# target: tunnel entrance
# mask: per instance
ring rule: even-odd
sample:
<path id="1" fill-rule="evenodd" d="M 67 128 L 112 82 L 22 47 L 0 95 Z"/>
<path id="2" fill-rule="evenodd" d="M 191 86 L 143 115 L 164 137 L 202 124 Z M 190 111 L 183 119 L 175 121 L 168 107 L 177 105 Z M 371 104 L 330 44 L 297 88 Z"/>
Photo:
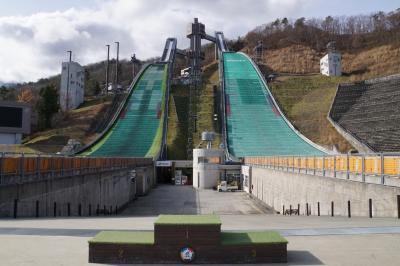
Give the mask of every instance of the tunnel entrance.
<path id="1" fill-rule="evenodd" d="M 157 183 L 161 184 L 184 185 L 193 185 L 193 170 L 192 161 L 174 160 L 176 161 L 157 161 L 156 164 Z"/>
<path id="2" fill-rule="evenodd" d="M 162 184 L 172 184 L 172 171 L 171 167 L 156 167 L 157 181 L 157 183 Z"/>

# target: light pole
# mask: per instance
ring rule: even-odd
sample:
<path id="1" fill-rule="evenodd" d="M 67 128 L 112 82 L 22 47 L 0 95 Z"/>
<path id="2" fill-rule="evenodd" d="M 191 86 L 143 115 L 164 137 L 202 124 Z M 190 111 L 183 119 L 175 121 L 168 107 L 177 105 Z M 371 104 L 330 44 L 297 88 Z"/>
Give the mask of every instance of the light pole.
<path id="1" fill-rule="evenodd" d="M 110 45 L 108 44 L 106 45 L 107 49 L 107 55 L 106 70 L 106 84 L 105 88 L 106 92 L 106 95 L 108 95 L 109 77 L 109 59 Z"/>
<path id="2" fill-rule="evenodd" d="M 66 101 L 66 110 L 69 110 L 69 92 L 70 76 L 70 66 L 72 59 L 72 51 L 67 51 L 68 54 L 69 52 L 69 60 L 67 68 L 67 84 Z"/>
<path id="3" fill-rule="evenodd" d="M 117 52 L 116 63 L 115 78 L 115 84 L 117 91 L 118 89 L 118 73 L 119 57 L 119 43 L 118 41 L 114 43 L 117 45 Z"/>

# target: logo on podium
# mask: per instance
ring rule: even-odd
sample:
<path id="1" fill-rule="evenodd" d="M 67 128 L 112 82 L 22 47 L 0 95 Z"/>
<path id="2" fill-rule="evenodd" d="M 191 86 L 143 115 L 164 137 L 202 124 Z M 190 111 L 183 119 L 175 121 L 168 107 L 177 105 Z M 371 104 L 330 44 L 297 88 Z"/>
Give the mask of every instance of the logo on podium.
<path id="1" fill-rule="evenodd" d="M 183 262 L 188 263 L 193 262 L 193 261 L 195 257 L 195 252 L 192 248 L 188 247 L 185 247 L 181 249 L 180 253 L 180 257 Z"/>

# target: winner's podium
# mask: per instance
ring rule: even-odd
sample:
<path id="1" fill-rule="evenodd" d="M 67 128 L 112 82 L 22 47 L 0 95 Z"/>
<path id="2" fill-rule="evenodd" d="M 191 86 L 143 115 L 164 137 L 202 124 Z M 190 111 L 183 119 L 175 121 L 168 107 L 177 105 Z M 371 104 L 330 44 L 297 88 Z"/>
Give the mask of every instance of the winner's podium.
<path id="1" fill-rule="evenodd" d="M 273 231 L 249 232 L 221 232 L 221 222 L 218 216 L 214 215 L 160 215 L 154 224 L 154 232 L 138 231 L 102 231 L 96 237 L 89 241 L 89 262 L 98 263 L 130 264 L 135 263 L 221 263 L 264 263 L 287 262 L 287 240 L 278 233 Z"/>

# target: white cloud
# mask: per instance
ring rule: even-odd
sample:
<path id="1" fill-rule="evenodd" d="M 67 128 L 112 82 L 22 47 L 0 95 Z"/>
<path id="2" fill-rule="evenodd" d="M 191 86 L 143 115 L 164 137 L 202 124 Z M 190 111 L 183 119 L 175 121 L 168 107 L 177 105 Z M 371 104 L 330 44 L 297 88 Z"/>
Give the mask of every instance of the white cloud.
<path id="1" fill-rule="evenodd" d="M 0 76 L 0 81 L 30 81 L 56 74 L 60 71 L 60 63 L 67 58 L 66 50 L 72 50 L 74 54 L 74 59 L 82 64 L 86 64 L 105 59 L 105 44 L 112 44 L 118 40 L 121 44 L 121 58 L 128 58 L 134 51 L 140 59 L 161 55 L 164 42 L 167 37 L 174 36 L 178 38 L 178 44 L 180 48 L 186 47 L 188 43 L 186 36 L 186 26 L 195 16 L 206 25 L 206 29 L 211 34 L 213 30 L 222 30 L 228 38 L 234 38 L 247 32 L 256 26 L 270 21 L 278 17 L 292 16 L 300 10 L 305 8 L 305 4 L 311 2 L 304 0 L 206 0 L 202 1 L 174 0 L 165 1 L 155 0 L 136 1 L 128 0 L 101 1 L 91 9 L 76 9 L 72 8 L 61 12 L 39 13 L 28 16 L 12 16 L 0 18 Z M 116 56 L 113 48 L 111 56 Z"/>

